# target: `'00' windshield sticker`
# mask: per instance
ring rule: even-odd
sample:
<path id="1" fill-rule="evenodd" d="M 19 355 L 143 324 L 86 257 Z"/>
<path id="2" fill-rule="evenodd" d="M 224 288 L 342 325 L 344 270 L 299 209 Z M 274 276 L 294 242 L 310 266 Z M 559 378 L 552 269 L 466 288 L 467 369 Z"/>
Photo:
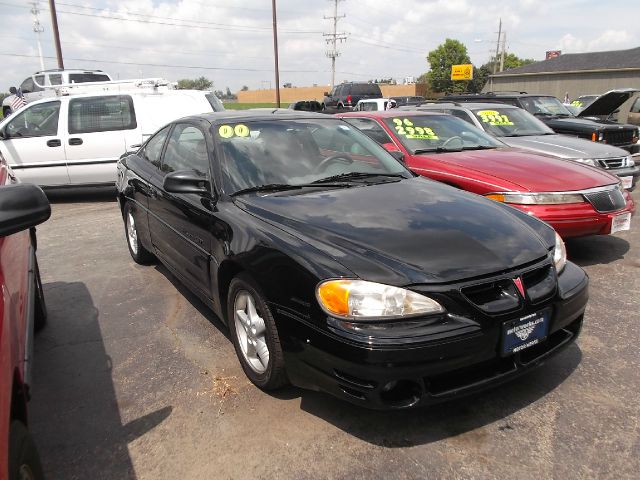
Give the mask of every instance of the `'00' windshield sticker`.
<path id="1" fill-rule="evenodd" d="M 218 132 L 221 138 L 230 138 L 234 136 L 243 137 L 248 137 L 250 134 L 250 130 L 246 125 L 242 124 L 234 125 L 220 125 Z"/>
<path id="2" fill-rule="evenodd" d="M 394 118 L 395 128 L 398 135 L 401 135 L 408 139 L 419 139 L 436 140 L 439 138 L 432 129 L 427 127 L 415 126 L 412 121 L 406 118 L 402 119 L 398 118 Z"/>

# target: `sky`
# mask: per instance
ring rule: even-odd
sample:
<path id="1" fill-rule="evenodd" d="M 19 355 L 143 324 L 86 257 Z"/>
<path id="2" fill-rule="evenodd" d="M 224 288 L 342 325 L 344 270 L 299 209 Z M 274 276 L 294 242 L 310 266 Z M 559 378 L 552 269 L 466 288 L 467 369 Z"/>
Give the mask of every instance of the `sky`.
<path id="1" fill-rule="evenodd" d="M 634 0 L 439 0 L 339 0 L 338 33 L 346 33 L 346 41 L 338 44 L 339 56 L 336 63 L 336 82 L 391 78 L 417 77 L 428 70 L 427 53 L 450 37 L 466 44 L 472 62 L 478 66 L 486 62 L 496 47 L 499 18 L 506 33 L 506 50 L 521 57 L 543 60 L 547 50 L 560 50 L 564 53 L 625 49 L 640 46 L 640 37 L 634 19 L 640 18 L 640 1 Z M 213 81 L 215 89 L 236 91 L 246 84 L 251 90 L 275 86 L 271 0 L 119 0 L 61 0 L 56 2 L 65 68 L 103 69 L 115 78 L 163 77 L 172 81 L 203 76 Z M 331 63 L 325 55 L 328 48 L 324 34 L 332 31 L 333 23 L 323 17 L 333 15 L 334 0 L 277 0 L 280 84 L 291 83 L 295 86 L 328 85 L 331 81 Z M 40 68 L 36 36 L 33 30 L 32 2 L 24 0 L 0 0 L 0 91 L 6 91 Z M 48 0 L 40 0 L 41 44 L 46 68 L 57 68 Z"/>

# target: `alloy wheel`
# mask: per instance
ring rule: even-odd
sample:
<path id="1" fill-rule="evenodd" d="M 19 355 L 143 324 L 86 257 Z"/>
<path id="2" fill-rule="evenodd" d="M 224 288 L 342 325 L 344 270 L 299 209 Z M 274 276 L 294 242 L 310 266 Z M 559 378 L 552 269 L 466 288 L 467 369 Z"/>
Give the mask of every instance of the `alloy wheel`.
<path id="1" fill-rule="evenodd" d="M 269 350 L 267 345 L 266 328 L 264 320 L 256 308 L 256 302 L 252 295 L 246 290 L 241 290 L 237 295 L 234 302 L 234 314 L 235 330 L 238 342 L 244 358 L 246 362 L 255 373 L 262 374 L 266 371 L 269 363 Z"/>

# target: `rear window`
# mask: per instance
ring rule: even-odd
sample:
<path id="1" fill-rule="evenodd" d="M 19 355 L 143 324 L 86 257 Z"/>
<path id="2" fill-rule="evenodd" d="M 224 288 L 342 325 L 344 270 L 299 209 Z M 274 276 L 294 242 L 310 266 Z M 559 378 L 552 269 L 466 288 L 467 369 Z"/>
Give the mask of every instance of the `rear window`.
<path id="1" fill-rule="evenodd" d="M 353 84 L 351 88 L 351 93 L 354 95 L 382 95 L 379 86 L 376 84 Z"/>
<path id="2" fill-rule="evenodd" d="M 72 99 L 69 103 L 69 132 L 70 134 L 136 129 L 137 125 L 132 98 L 127 95 L 116 95 L 112 96 L 91 97 Z"/>
<path id="3" fill-rule="evenodd" d="M 93 82 L 110 81 L 109 76 L 105 74 L 87 73 L 74 73 L 69 75 L 69 83 L 82 83 Z"/>

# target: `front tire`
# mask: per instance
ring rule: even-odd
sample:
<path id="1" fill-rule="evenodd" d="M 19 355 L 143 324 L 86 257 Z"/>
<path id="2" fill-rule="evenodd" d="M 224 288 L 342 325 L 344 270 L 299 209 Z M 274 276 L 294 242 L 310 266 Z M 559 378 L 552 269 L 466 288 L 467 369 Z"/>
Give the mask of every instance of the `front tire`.
<path id="1" fill-rule="evenodd" d="M 44 477 L 39 457 L 34 443 L 25 425 L 17 420 L 13 420 L 10 425 L 9 442 L 9 480 L 42 480 Z"/>
<path id="2" fill-rule="evenodd" d="M 232 340 L 243 370 L 252 383 L 264 390 L 273 390 L 283 386 L 288 383 L 286 375 L 283 354 L 278 334 L 273 316 L 259 288 L 248 275 L 240 274 L 230 284 L 227 306 L 227 318 Z"/>
<path id="3" fill-rule="evenodd" d="M 139 264 L 144 265 L 151 263 L 154 259 L 154 255 L 145 248 L 141 243 L 131 204 L 127 202 L 124 209 L 124 216 L 125 232 L 128 248 L 131 256 L 134 261 Z"/>

